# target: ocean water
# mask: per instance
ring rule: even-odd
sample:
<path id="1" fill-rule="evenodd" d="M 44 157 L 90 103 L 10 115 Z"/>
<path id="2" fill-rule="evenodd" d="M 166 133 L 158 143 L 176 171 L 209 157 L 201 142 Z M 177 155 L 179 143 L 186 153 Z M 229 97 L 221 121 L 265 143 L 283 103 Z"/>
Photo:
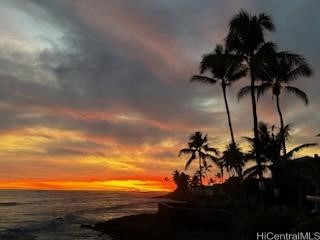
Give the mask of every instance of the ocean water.
<path id="1" fill-rule="evenodd" d="M 153 197 L 160 193 L 117 192 L 70 191 L 22 191 L 8 190 L 0 192 L 0 240 L 111 240 L 109 236 L 81 227 L 81 224 L 90 224 L 132 214 L 149 213 L 157 212 L 157 202 L 162 200 Z"/>

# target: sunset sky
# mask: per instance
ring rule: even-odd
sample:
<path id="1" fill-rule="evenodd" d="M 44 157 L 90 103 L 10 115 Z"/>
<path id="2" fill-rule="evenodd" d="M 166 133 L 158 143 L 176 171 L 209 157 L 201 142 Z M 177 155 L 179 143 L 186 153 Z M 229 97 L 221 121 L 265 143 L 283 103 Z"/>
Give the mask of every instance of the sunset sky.
<path id="1" fill-rule="evenodd" d="M 230 18 L 242 8 L 254 13 L 265 12 L 272 15 L 278 31 L 267 37 L 276 42 L 280 48 L 304 55 L 314 70 L 314 77 L 307 79 L 302 79 L 294 84 L 309 94 L 310 105 L 306 107 L 300 100 L 293 97 L 284 99 L 282 106 L 286 123 L 291 123 L 293 127 L 292 137 L 289 147 L 303 143 L 320 141 L 314 136 L 320 132 L 320 81 L 319 77 L 320 57 L 318 45 L 320 41 L 320 1 L 316 0 L 260 0 L 214 0 L 0 0 L 0 184 L 1 188 L 128 190 L 161 190 L 170 188 L 173 184 L 164 182 L 164 177 L 169 177 L 174 169 L 183 170 L 186 159 L 177 157 L 178 150 L 184 146 L 190 134 L 197 130 L 208 133 L 211 144 L 221 150 L 230 141 L 220 87 L 189 84 L 190 77 L 198 72 L 198 64 L 202 55 L 209 52 L 225 38 Z M 245 149 L 244 141 L 241 136 L 251 136 L 252 120 L 249 98 L 237 102 L 236 93 L 247 81 L 242 79 L 228 91 L 236 137 Z M 259 101 L 259 118 L 271 124 L 279 124 L 270 92 Z M 320 153 L 320 148 L 313 148 L 303 154 Z"/>

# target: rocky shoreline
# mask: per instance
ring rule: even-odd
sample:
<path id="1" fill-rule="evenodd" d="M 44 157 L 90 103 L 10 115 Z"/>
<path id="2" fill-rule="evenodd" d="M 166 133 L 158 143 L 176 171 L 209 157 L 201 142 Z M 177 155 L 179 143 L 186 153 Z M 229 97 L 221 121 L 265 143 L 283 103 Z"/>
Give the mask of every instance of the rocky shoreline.
<path id="1" fill-rule="evenodd" d="M 128 240 L 132 239 L 147 240 L 224 240 L 242 239 L 245 240 L 256 239 L 257 232 L 291 233 L 304 232 L 318 232 L 320 224 L 320 215 L 315 215 L 311 216 L 300 210 L 293 209 L 289 209 L 281 211 L 277 211 L 277 209 L 270 209 L 267 211 L 255 211 L 250 213 L 247 211 L 232 211 L 228 221 L 223 220 L 219 214 L 213 214 L 217 219 L 214 221 L 209 218 L 200 219 L 190 215 L 181 216 L 173 215 L 169 217 L 160 212 L 153 214 L 145 214 L 126 216 L 99 223 L 92 226 L 85 225 L 83 226 L 102 233 L 110 235 L 114 240 Z"/>
<path id="2" fill-rule="evenodd" d="M 162 218 L 157 214 L 143 214 L 137 215 L 127 216 L 95 224 L 89 228 L 110 235 L 117 240 L 127 240 L 131 239 L 148 240 L 195 240 L 199 239 L 206 240 L 224 240 L 228 239 L 227 232 L 212 228 L 208 228 L 208 226 L 202 226 L 197 224 L 191 225 L 180 224 L 179 222 L 172 222 Z"/>

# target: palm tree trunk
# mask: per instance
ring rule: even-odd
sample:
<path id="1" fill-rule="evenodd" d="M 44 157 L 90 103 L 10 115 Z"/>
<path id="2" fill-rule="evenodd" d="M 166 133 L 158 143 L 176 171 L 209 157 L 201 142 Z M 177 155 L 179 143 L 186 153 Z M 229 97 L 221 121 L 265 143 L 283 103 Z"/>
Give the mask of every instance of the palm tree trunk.
<path id="1" fill-rule="evenodd" d="M 223 94 L 225 105 L 226 110 L 228 119 L 228 123 L 230 131 L 231 139 L 233 144 L 235 145 L 235 142 L 233 130 L 231 119 L 231 117 L 228 104 L 226 93 L 226 86 L 224 85 L 222 85 Z"/>
<path id="2" fill-rule="evenodd" d="M 201 188 L 203 186 L 202 179 L 202 167 L 200 153 L 199 156 L 199 177 Z"/>
<path id="3" fill-rule="evenodd" d="M 258 133 L 259 135 L 258 128 L 258 120 L 256 103 L 255 90 L 255 77 L 253 72 L 253 68 L 250 64 L 251 86 L 251 92 L 252 110 L 253 115 L 254 131 L 254 146 L 256 154 L 257 167 L 259 179 L 263 179 L 262 169 L 261 164 L 260 153 L 260 149 L 258 139 Z"/>
<path id="4" fill-rule="evenodd" d="M 279 95 L 276 95 L 276 102 L 277 110 L 279 115 L 280 121 L 280 130 L 283 134 L 284 126 L 284 122 L 282 113 L 280 107 L 280 100 Z M 284 135 L 282 140 L 283 148 L 284 161 L 286 158 L 286 148 L 285 139 Z"/>
<path id="5" fill-rule="evenodd" d="M 280 169 L 276 166 L 274 164 L 271 170 L 272 177 L 273 189 L 274 192 L 273 193 L 275 198 L 276 204 L 277 205 L 279 210 L 281 211 L 282 209 L 280 201 L 280 191 L 279 176 L 281 169 Z"/>
<path id="6" fill-rule="evenodd" d="M 240 166 L 237 166 L 237 172 L 238 176 L 242 182 L 243 179 L 243 177 L 242 168 Z"/>
<path id="7" fill-rule="evenodd" d="M 254 127 L 254 146 L 256 154 L 257 169 L 259 178 L 259 189 L 261 201 L 264 211 L 266 208 L 264 196 L 264 184 L 262 168 L 261 163 L 260 152 L 260 148 L 258 140 L 259 133 L 258 128 L 258 121 L 257 110 L 255 92 L 255 77 L 252 63 L 250 61 L 249 68 L 250 66 L 251 86 L 251 94 L 252 108 Z"/>

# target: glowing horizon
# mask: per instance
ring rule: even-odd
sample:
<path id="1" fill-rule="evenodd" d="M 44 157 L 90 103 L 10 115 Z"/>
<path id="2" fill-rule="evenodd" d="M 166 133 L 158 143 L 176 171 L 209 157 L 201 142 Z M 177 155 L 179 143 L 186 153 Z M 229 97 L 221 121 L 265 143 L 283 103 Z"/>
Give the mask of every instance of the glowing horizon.
<path id="1" fill-rule="evenodd" d="M 18 181 L 0 180 L 0 189 L 5 190 L 78 190 L 101 191 L 123 191 L 156 192 L 166 192 L 170 191 L 174 189 L 173 183 L 165 183 L 165 181 L 135 180 L 125 179 L 127 180 L 117 180 L 95 181 L 57 181 L 25 180 Z"/>

